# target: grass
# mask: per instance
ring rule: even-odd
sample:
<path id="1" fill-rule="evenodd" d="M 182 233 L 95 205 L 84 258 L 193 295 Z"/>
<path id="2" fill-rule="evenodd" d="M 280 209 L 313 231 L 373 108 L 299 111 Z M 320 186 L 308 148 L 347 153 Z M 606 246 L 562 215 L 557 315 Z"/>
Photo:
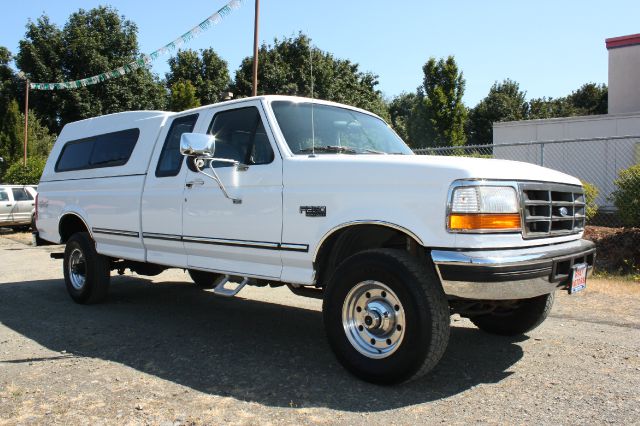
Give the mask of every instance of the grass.
<path id="1" fill-rule="evenodd" d="M 587 281 L 587 288 L 594 291 L 614 295 L 618 294 L 631 295 L 640 295 L 640 282 L 636 279 L 632 279 L 627 276 L 620 277 L 618 276 L 610 276 L 604 277 L 598 275 L 590 277 Z"/>

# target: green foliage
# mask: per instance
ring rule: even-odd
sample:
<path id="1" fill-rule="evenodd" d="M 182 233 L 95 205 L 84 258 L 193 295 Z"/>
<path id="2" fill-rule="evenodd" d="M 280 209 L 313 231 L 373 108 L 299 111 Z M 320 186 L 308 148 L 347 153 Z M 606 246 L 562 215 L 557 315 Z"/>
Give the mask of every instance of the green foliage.
<path id="1" fill-rule="evenodd" d="M 411 145 L 408 130 L 409 123 L 413 119 L 412 114 L 417 102 L 417 95 L 413 93 L 402 93 L 396 97 L 389 103 L 388 108 L 390 119 L 390 123 L 398 135 L 406 142 Z"/>
<path id="2" fill-rule="evenodd" d="M 223 99 L 222 93 L 228 89 L 231 83 L 227 62 L 218 56 L 213 49 L 209 48 L 198 52 L 191 50 L 179 51 L 176 56 L 169 59 L 170 72 L 166 74 L 166 82 L 168 87 L 173 87 L 178 81 L 188 81 L 194 86 L 196 95 L 199 101 L 199 104 L 206 105 L 218 102 Z"/>
<path id="3" fill-rule="evenodd" d="M 336 58 L 331 54 L 311 46 L 311 40 L 301 33 L 294 38 L 275 39 L 273 46 L 264 44 L 260 47 L 258 67 L 258 94 L 276 94 L 306 96 L 311 96 L 311 63 L 313 67 L 313 97 L 356 106 L 373 112 L 388 120 L 387 109 L 379 91 L 374 88 L 378 85 L 377 76 L 371 73 L 359 71 L 359 65 L 347 60 Z M 246 57 L 235 74 L 234 93 L 237 97 L 251 96 L 252 90 L 252 57 Z"/>
<path id="4" fill-rule="evenodd" d="M 539 98 L 531 99 L 529 103 L 529 114 L 527 118 L 532 119 L 540 119 L 600 114 L 607 114 L 608 102 L 608 89 L 606 85 L 593 83 L 586 83 L 566 97 L 554 98 Z"/>
<path id="5" fill-rule="evenodd" d="M 9 164 L 21 157 L 23 149 L 23 140 L 21 135 L 23 131 L 22 118 L 18 108 L 18 103 L 12 99 L 9 103 L 0 123 L 0 155 L 4 160 L 5 164 Z"/>
<path id="6" fill-rule="evenodd" d="M 15 99 L 16 90 L 16 77 L 9 65 L 13 55 L 4 47 L 0 46 L 0 157 L 4 158 L 6 167 L 6 161 L 11 161 L 17 141 L 15 139 L 16 127 L 19 120 L 19 107 Z"/>
<path id="7" fill-rule="evenodd" d="M 614 182 L 617 188 L 612 193 L 611 198 L 618 210 L 618 213 L 622 221 L 625 226 L 634 227 L 640 226 L 640 164 L 638 164 L 620 171 L 618 177 Z"/>
<path id="8" fill-rule="evenodd" d="M 4 160 L 0 167 L 0 171 L 3 171 L 12 163 L 22 162 L 24 147 L 24 115 L 19 112 L 17 102 L 13 99 L 10 103 L 9 108 L 2 121 L 2 127 L 0 127 L 0 156 Z M 51 134 L 46 127 L 42 125 L 32 111 L 29 111 L 28 140 L 28 157 L 33 156 L 43 158 L 47 157 L 55 141 L 56 136 Z"/>
<path id="9" fill-rule="evenodd" d="M 495 82 L 491 88 L 488 95 L 470 110 L 467 125 L 469 144 L 474 145 L 480 145 L 491 144 L 493 140 L 492 129 L 493 122 L 522 120 L 527 117 L 528 109 L 525 92 L 521 91 L 518 83 L 509 79 L 507 79 L 500 83 Z"/>
<path id="10" fill-rule="evenodd" d="M 545 97 L 541 98 L 534 98 L 529 101 L 529 114 L 528 119 L 542 119 L 563 117 L 576 116 L 577 112 L 573 105 L 565 98 L 548 98 Z"/>
<path id="11" fill-rule="evenodd" d="M 9 184 L 25 185 L 32 184 L 38 184 L 39 181 L 46 163 L 46 158 L 42 157 L 31 157 L 27 159 L 26 167 L 23 163 L 22 159 L 15 161 L 8 169 L 3 177 L 3 181 Z"/>
<path id="12" fill-rule="evenodd" d="M 170 107 L 171 111 L 181 111 L 200 106 L 200 102 L 196 95 L 196 89 L 190 81 L 179 80 L 171 86 Z"/>
<path id="13" fill-rule="evenodd" d="M 27 139 L 28 138 L 27 152 L 29 157 L 31 156 L 48 157 L 57 137 L 49 132 L 48 128 L 44 126 L 31 110 L 29 111 Z M 24 114 L 21 114 L 21 120 L 19 126 L 19 132 L 20 138 L 23 138 L 24 132 Z"/>
<path id="14" fill-rule="evenodd" d="M 584 187 L 585 201 L 586 205 L 585 212 L 587 222 L 593 219 L 597 213 L 599 207 L 596 202 L 596 199 L 599 193 L 599 189 L 594 185 L 585 181 L 582 181 L 583 189 Z"/>
<path id="15" fill-rule="evenodd" d="M 10 101 L 14 99 L 17 88 L 17 79 L 13 71 L 9 65 L 12 59 L 12 56 L 8 49 L 0 45 L 0 124 Z"/>
<path id="16" fill-rule="evenodd" d="M 607 114 L 608 110 L 608 87 L 604 84 L 586 83 L 567 97 L 567 101 L 574 107 L 578 115 L 584 115 Z"/>
<path id="17" fill-rule="evenodd" d="M 25 37 L 21 42 L 15 63 L 34 81 L 49 82 L 75 80 L 111 70 L 137 59 L 139 55 L 136 25 L 120 16 L 114 8 L 103 6 L 86 11 L 82 9 L 71 15 L 63 29 L 58 28 L 45 14 L 35 22 L 28 22 Z M 158 79 L 144 68 L 116 79 L 79 89 L 51 91 L 31 91 L 30 106 L 54 134 L 66 123 L 89 117 L 128 110 L 147 109 L 160 109 L 164 107 L 166 94 Z"/>
<path id="18" fill-rule="evenodd" d="M 494 84 L 485 98 L 481 101 L 470 111 L 467 129 L 470 144 L 492 144 L 492 133 L 493 123 L 504 121 L 513 121 L 531 119 L 543 119 L 607 113 L 607 86 L 603 84 L 589 83 L 585 84 L 565 97 L 553 98 L 549 97 L 535 98 L 526 103 L 525 97 L 526 93 L 520 90 L 518 83 L 508 79 L 500 83 Z"/>
<path id="19" fill-rule="evenodd" d="M 419 89 L 417 96 L 419 100 L 412 113 L 413 119 L 408 127 L 409 138 L 414 146 L 418 147 L 435 146 L 460 146 L 465 144 L 466 138 L 464 128 L 467 116 L 467 110 L 462 101 L 465 88 L 465 82 L 462 72 L 460 72 L 453 56 L 436 61 L 432 56 L 423 67 L 424 77 L 423 84 Z"/>

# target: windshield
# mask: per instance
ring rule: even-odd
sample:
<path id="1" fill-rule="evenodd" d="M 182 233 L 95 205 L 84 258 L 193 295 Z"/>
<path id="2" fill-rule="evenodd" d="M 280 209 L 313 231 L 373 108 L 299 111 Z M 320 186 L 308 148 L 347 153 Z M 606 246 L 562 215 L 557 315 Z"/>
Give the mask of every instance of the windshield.
<path id="1" fill-rule="evenodd" d="M 345 154 L 396 154 L 411 155 L 412 151 L 391 129 L 384 121 L 373 116 L 345 108 L 318 104 L 313 104 L 313 108 L 311 102 L 274 101 L 271 105 L 285 140 L 294 154 L 324 153 Z"/>

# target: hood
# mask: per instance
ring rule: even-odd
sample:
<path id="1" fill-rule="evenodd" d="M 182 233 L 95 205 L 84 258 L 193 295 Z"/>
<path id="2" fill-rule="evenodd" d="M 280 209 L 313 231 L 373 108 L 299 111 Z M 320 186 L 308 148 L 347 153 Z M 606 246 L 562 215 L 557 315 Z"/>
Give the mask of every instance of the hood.
<path id="1" fill-rule="evenodd" d="M 392 167 L 397 171 L 404 171 L 408 173 L 417 169 L 423 170 L 427 169 L 436 175 L 443 177 L 451 177 L 455 179 L 484 179 L 538 181 L 581 185 L 580 180 L 574 177 L 559 171 L 524 162 L 507 160 L 444 156 L 414 155 L 358 155 L 322 154 L 315 159 L 316 162 L 341 163 L 350 163 L 354 166 L 367 164 L 376 168 L 388 166 Z"/>
<path id="2" fill-rule="evenodd" d="M 530 180 L 581 185 L 580 179 L 559 171 L 525 162 L 507 160 L 444 156 L 417 156 L 408 156 L 405 158 L 413 157 L 411 161 L 415 161 L 433 167 L 444 167 L 452 169 L 456 169 L 463 173 L 467 174 L 469 178 L 511 180 Z"/>

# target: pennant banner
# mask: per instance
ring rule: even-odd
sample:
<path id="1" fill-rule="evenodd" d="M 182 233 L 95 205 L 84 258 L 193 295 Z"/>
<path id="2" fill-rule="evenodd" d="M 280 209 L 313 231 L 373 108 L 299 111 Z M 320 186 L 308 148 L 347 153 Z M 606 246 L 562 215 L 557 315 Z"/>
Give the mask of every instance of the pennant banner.
<path id="1" fill-rule="evenodd" d="M 181 36 L 150 54 L 114 70 L 93 76 L 73 81 L 49 83 L 30 83 L 31 90 L 49 90 L 74 89 L 84 87 L 122 76 L 143 67 L 145 67 L 160 56 L 175 50 L 184 44 L 190 41 L 213 26 L 219 23 L 236 9 L 240 7 L 243 0 L 232 0 L 208 18 Z"/>

